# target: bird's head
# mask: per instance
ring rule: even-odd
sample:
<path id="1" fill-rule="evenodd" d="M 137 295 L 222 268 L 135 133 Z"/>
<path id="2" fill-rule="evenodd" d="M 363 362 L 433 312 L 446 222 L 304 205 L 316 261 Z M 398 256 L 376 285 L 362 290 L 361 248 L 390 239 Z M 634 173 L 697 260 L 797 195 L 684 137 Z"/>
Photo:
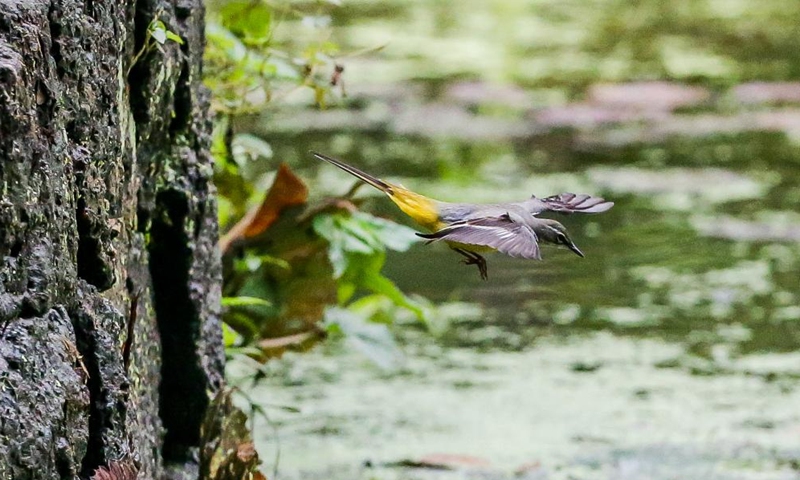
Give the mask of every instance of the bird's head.
<path id="1" fill-rule="evenodd" d="M 543 221 L 534 229 L 538 237 L 542 240 L 552 244 L 565 246 L 579 256 L 584 258 L 584 255 L 578 247 L 573 243 L 568 234 L 565 227 L 558 221 L 550 219 L 539 219 Z"/>

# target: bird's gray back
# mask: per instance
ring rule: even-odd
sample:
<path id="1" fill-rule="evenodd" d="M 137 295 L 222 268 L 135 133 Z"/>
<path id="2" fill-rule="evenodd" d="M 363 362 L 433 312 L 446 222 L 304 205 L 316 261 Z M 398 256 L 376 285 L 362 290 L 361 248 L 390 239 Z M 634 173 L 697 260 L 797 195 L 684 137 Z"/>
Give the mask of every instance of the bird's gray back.
<path id="1" fill-rule="evenodd" d="M 454 203 L 442 203 L 439 208 L 440 214 L 440 219 L 444 222 L 450 224 L 457 222 L 487 217 L 499 217 L 511 213 L 515 213 L 520 216 L 525 217 L 531 216 L 531 212 L 524 206 L 523 202 L 518 202 L 514 203 L 480 204 Z"/>
<path id="2" fill-rule="evenodd" d="M 439 214 L 442 221 L 448 224 L 482 217 L 499 216 L 506 213 L 506 209 L 503 208 L 503 204 L 480 204 L 458 203 L 446 203 L 442 202 L 439 206 Z"/>

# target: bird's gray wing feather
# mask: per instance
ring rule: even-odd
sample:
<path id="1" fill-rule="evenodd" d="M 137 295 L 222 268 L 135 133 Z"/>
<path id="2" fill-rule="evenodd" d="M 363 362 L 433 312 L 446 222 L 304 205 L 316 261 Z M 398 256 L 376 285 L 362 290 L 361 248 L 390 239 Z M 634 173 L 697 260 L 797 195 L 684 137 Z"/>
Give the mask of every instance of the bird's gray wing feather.
<path id="1" fill-rule="evenodd" d="M 546 211 L 552 211 L 565 214 L 578 213 L 601 213 L 610 209 L 614 206 L 613 202 L 606 201 L 600 197 L 596 197 L 585 194 L 564 193 L 539 199 L 530 199 L 534 205 L 534 209 L 538 211 L 532 213 L 537 214 Z"/>
<path id="2" fill-rule="evenodd" d="M 536 234 L 528 225 L 514 222 L 506 215 L 498 217 L 486 217 L 453 224 L 431 234 L 416 234 L 421 237 L 434 241 L 444 240 L 472 245 L 487 246 L 513 257 L 532 259 L 541 259 L 541 255 Z"/>

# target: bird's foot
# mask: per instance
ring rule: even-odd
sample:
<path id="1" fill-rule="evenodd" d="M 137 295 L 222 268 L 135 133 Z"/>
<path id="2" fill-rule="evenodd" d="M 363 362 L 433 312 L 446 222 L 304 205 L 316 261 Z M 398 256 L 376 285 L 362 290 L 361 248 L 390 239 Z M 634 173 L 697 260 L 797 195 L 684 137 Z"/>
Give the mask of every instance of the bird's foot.
<path id="1" fill-rule="evenodd" d="M 477 265 L 482 280 L 488 280 L 488 270 L 486 260 L 481 256 L 477 256 L 476 258 L 467 260 L 466 258 L 463 262 L 467 265 Z"/>
<path id="2" fill-rule="evenodd" d="M 462 249 L 454 249 L 459 253 L 464 256 L 463 263 L 467 265 L 475 265 L 478 267 L 482 280 L 488 280 L 488 271 L 487 264 L 485 258 L 480 255 L 476 253 L 467 251 Z"/>

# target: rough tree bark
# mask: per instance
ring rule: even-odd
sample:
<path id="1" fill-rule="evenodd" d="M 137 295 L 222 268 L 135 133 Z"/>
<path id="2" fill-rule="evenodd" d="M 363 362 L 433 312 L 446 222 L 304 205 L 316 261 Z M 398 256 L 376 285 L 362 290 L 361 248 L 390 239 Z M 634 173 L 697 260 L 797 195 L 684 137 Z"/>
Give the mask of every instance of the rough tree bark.
<path id="1" fill-rule="evenodd" d="M 216 250 L 217 226 L 209 143 L 208 97 L 201 84 L 204 12 L 200 0 L 1 0 L 0 5 L 0 311 L 0 479 L 89 478 L 99 466 L 128 461 L 139 469 L 139 479 L 195 477 L 200 425 L 212 395 L 221 388 L 223 363 L 218 310 L 220 267 Z M 159 47 L 144 49 L 150 22 L 158 18 L 185 41 L 183 45 L 170 41 Z"/>

